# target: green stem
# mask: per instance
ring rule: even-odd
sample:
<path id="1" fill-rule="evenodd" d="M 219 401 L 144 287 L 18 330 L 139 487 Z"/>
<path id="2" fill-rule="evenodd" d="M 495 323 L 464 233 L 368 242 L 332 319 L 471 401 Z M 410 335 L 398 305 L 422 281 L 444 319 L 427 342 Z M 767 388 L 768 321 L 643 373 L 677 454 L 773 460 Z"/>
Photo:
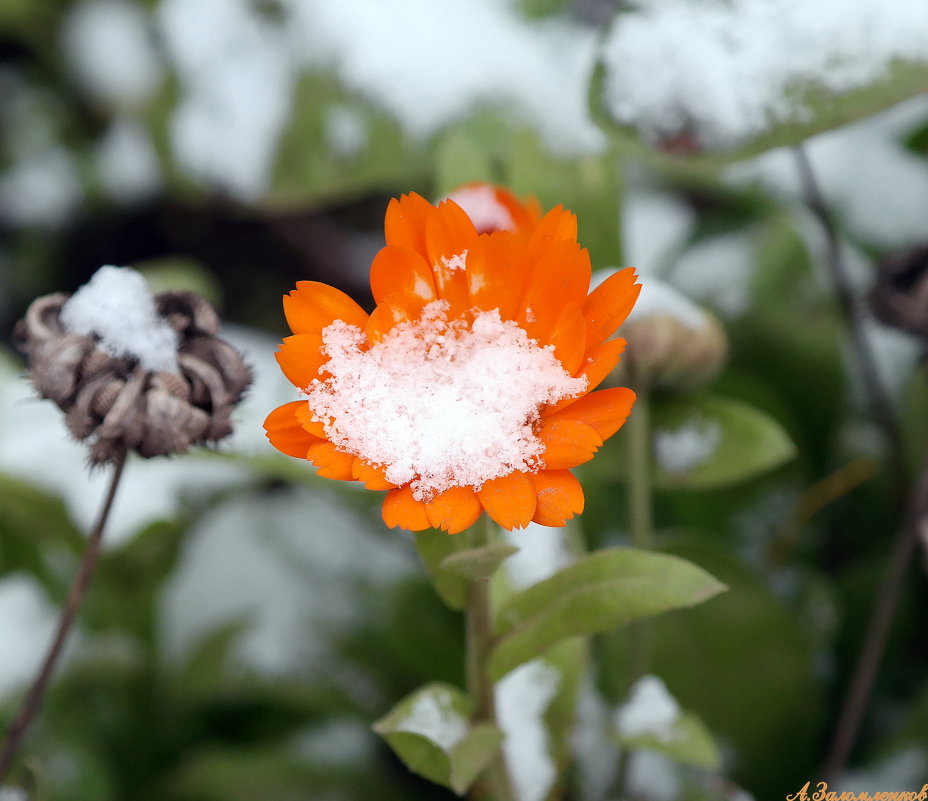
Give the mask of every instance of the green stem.
<path id="1" fill-rule="evenodd" d="M 495 694 L 495 686 L 486 669 L 487 663 L 494 644 L 490 584 L 488 579 L 470 581 L 466 609 L 466 660 L 467 688 L 473 703 L 473 718 L 475 722 L 487 722 L 497 725 Z M 475 783 L 468 796 L 474 801 L 514 801 L 515 797 L 503 755 L 501 752 L 487 769 L 482 781 Z M 480 547 L 491 542 L 494 535 L 494 526 L 488 519 L 485 530 L 475 526 L 473 547 Z"/>
<path id="2" fill-rule="evenodd" d="M 628 483 L 630 523 L 633 542 L 638 549 L 649 550 L 653 547 L 653 490 L 651 478 L 651 430 L 649 396 L 643 389 L 639 393 L 633 412 L 628 419 L 629 433 L 629 478 Z M 651 658 L 652 642 L 652 629 L 650 620 L 634 621 L 629 627 L 629 687 L 648 672 Z M 626 780 L 631 754 L 624 748 L 620 756 L 616 787 L 623 789 Z"/>

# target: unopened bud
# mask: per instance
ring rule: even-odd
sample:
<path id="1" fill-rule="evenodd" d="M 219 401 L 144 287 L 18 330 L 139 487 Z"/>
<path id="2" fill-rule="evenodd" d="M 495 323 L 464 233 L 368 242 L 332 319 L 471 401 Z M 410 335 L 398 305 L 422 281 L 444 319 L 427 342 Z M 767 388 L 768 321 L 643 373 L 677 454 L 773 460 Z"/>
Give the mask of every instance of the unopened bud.
<path id="1" fill-rule="evenodd" d="M 670 286 L 658 280 L 646 277 L 642 281 L 642 292 L 635 307 L 619 332 L 629 342 L 617 370 L 619 381 L 639 390 L 659 389 L 678 390 L 693 389 L 708 383 L 717 376 L 727 361 L 728 345 L 724 329 L 714 315 L 698 306 Z"/>
<path id="2" fill-rule="evenodd" d="M 219 319 L 213 307 L 201 297 L 186 291 L 162 292 L 152 298 L 131 283 L 142 277 L 128 269 L 104 268 L 97 275 L 113 282 L 115 291 L 129 285 L 139 308 L 118 304 L 112 310 L 104 302 L 98 315 L 101 331 L 70 330 L 67 320 L 75 315 L 61 314 L 70 297 L 61 293 L 37 298 L 14 330 L 20 349 L 28 356 L 31 380 L 40 396 L 53 400 L 65 414 L 66 426 L 75 437 L 90 444 L 90 462 L 97 464 L 113 461 L 122 450 L 131 450 L 146 458 L 186 451 L 192 445 L 218 440 L 231 433 L 231 411 L 251 382 L 251 371 L 234 348 L 218 337 Z M 151 363 L 152 358 L 164 359 L 163 347 L 155 356 L 113 344 L 122 324 L 130 334 L 138 335 L 139 328 L 133 329 L 134 317 L 150 315 L 154 333 L 166 339 L 171 364 Z M 107 319 L 108 313 L 120 320 Z"/>

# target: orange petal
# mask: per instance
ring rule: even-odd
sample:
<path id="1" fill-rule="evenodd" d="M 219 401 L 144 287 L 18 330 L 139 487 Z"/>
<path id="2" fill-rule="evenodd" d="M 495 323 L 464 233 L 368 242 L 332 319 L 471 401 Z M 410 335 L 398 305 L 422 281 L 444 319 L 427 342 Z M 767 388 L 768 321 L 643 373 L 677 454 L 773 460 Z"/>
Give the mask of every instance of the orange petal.
<path id="1" fill-rule="evenodd" d="M 352 468 L 352 472 L 354 479 L 362 482 L 367 489 L 374 490 L 388 490 L 396 488 L 396 485 L 386 480 L 384 468 L 381 466 L 375 465 L 359 457 L 354 460 Z"/>
<path id="2" fill-rule="evenodd" d="M 345 293 L 327 284 L 311 281 L 301 281 L 296 283 L 296 288 L 283 298 L 284 311 L 288 323 L 294 334 L 318 334 L 335 320 L 340 320 L 363 329 L 368 317 L 361 307 Z"/>
<path id="3" fill-rule="evenodd" d="M 424 257 L 427 256 L 425 233 L 425 222 L 435 208 L 426 200 L 415 192 L 390 201 L 385 216 L 385 239 L 388 246 L 394 245 L 410 248 Z"/>
<path id="4" fill-rule="evenodd" d="M 435 300 L 437 296 L 432 271 L 430 267 L 419 253 L 405 247 L 388 246 L 381 249 L 375 257 L 371 266 L 370 277 L 371 290 L 375 300 L 378 304 L 394 292 L 407 291 L 419 297 L 425 302 Z"/>
<path id="5" fill-rule="evenodd" d="M 586 394 L 598 387 L 615 367 L 626 345 L 626 341 L 622 339 L 613 339 L 602 343 L 594 348 L 586 355 L 581 368 L 574 377 L 586 376 L 588 380 Z M 541 412 L 543 417 L 548 417 L 561 410 L 577 402 L 580 396 L 567 398 Z"/>
<path id="6" fill-rule="evenodd" d="M 502 231 L 478 238 L 468 253 L 466 270 L 470 303 L 485 311 L 499 309 L 502 320 L 514 320 L 530 273 L 526 267 L 525 240 L 508 232 Z"/>
<path id="7" fill-rule="evenodd" d="M 352 468 L 355 457 L 337 449 L 335 445 L 327 441 L 322 441 L 310 446 L 306 458 L 317 467 L 317 474 L 322 477 L 339 480 L 353 480 Z"/>
<path id="8" fill-rule="evenodd" d="M 323 342 L 320 334 L 296 334 L 285 338 L 275 356 L 280 367 L 285 376 L 297 387 L 301 389 L 306 389 L 314 379 L 320 378 L 320 368 L 328 361 L 328 357 L 323 351 Z"/>
<path id="9" fill-rule="evenodd" d="M 576 304 L 570 303 L 563 309 L 556 325 L 544 344 L 552 344 L 554 348 L 554 354 L 568 373 L 572 376 L 581 366 L 585 353 L 585 325 L 580 307 Z"/>
<path id="10" fill-rule="evenodd" d="M 543 419 L 538 432 L 538 437 L 546 447 L 542 457 L 545 468 L 553 470 L 574 467 L 590 460 L 604 441 L 590 425 L 578 420 L 563 419 L 555 420 Z"/>
<path id="11" fill-rule="evenodd" d="M 425 504 L 426 511 L 430 523 L 433 527 L 445 530 L 450 534 L 458 533 L 472 525 L 478 519 L 483 508 L 472 487 L 452 487 L 437 495 L 430 501 Z"/>
<path id="12" fill-rule="evenodd" d="M 431 527 L 424 503 L 414 499 L 409 484 L 405 486 L 389 491 L 384 500 L 382 507 L 382 517 L 387 527 L 392 528 L 398 527 L 417 532 Z"/>
<path id="13" fill-rule="evenodd" d="M 542 342 L 549 336 L 565 304 L 575 303 L 579 305 L 584 304 L 589 287 L 591 268 L 588 252 L 570 240 L 559 240 L 551 243 L 534 263 L 526 292 L 521 304 L 522 312 L 518 319 L 532 337 Z"/>
<path id="14" fill-rule="evenodd" d="M 584 495 L 580 483 L 569 470 L 546 470 L 539 473 L 531 475 L 530 479 L 537 494 L 537 504 L 533 522 L 547 526 L 562 526 L 567 520 L 584 510 Z"/>
<path id="15" fill-rule="evenodd" d="M 264 424 L 267 437 L 273 446 L 287 455 L 305 459 L 310 446 L 321 441 L 316 437 L 312 435 L 303 428 L 298 419 L 297 415 L 301 408 L 307 406 L 306 401 L 294 401 L 274 409 L 267 417 Z"/>
<path id="16" fill-rule="evenodd" d="M 468 215 L 454 201 L 445 201 L 437 207 L 426 223 L 426 239 L 430 264 L 434 273 L 436 290 L 439 297 L 449 302 L 449 318 L 457 317 L 470 306 L 466 268 L 466 259 L 477 238 L 477 233 Z"/>
<path id="17" fill-rule="evenodd" d="M 418 319 L 426 302 L 420 297 L 407 290 L 393 293 L 382 300 L 369 317 L 365 331 L 368 340 L 372 345 L 380 342 L 388 332 L 398 324 Z"/>
<path id="18" fill-rule="evenodd" d="M 314 413 L 307 401 L 303 401 L 301 407 L 296 410 L 296 416 L 299 422 L 305 430 L 316 437 L 323 439 L 327 439 L 328 435 L 322 421 L 313 421 Z"/>
<path id="19" fill-rule="evenodd" d="M 511 474 L 487 481 L 478 493 L 479 501 L 490 516 L 497 524 L 506 529 L 523 528 L 531 521 L 536 509 L 536 493 L 528 475 L 522 472 L 513 472 Z"/>
<path id="20" fill-rule="evenodd" d="M 586 343 L 588 349 L 600 343 L 615 332 L 631 311 L 641 291 L 641 284 L 635 284 L 636 276 L 634 268 L 626 268 L 614 274 L 593 290 L 583 304 L 583 314 L 587 324 L 586 331 Z"/>
<path id="21" fill-rule="evenodd" d="M 603 441 L 612 436 L 624 423 L 630 413 L 637 395 L 629 388 L 608 388 L 585 396 L 555 414 L 545 415 L 545 420 L 578 420 L 593 428 Z"/>
<path id="22" fill-rule="evenodd" d="M 542 219 L 532 233 L 529 248 L 532 254 L 541 254 L 554 242 L 565 239 L 577 241 L 577 220 L 576 216 L 559 205 L 548 212 Z"/>

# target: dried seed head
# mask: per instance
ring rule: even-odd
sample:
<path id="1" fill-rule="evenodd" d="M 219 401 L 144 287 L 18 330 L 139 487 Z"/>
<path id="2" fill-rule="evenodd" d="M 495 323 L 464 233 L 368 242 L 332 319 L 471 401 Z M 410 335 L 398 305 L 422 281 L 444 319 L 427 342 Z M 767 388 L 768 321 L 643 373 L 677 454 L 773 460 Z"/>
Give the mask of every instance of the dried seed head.
<path id="1" fill-rule="evenodd" d="M 60 293 L 35 299 L 15 329 L 16 342 L 28 358 L 32 382 L 40 396 L 52 400 L 65 412 L 67 429 L 78 439 L 89 442 L 91 463 L 99 464 L 114 460 L 122 449 L 134 450 L 144 458 L 184 452 L 192 445 L 219 440 L 232 432 L 231 412 L 252 381 L 251 372 L 238 352 L 218 336 L 220 327 L 218 315 L 209 302 L 189 291 L 168 291 L 154 296 L 155 311 L 178 333 L 178 373 L 144 370 L 135 358 L 111 355 L 100 347 L 96 337 L 68 332 L 61 320 L 61 311 L 69 296 Z"/>

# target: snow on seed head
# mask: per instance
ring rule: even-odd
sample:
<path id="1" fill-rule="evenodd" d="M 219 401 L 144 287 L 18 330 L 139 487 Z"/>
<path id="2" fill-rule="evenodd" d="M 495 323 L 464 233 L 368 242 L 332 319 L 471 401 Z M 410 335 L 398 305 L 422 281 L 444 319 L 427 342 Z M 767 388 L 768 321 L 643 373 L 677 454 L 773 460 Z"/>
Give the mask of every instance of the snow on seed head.
<path id="1" fill-rule="evenodd" d="M 97 271 L 88 283 L 75 292 L 62 307 L 60 318 L 67 332 L 97 337 L 99 348 L 113 356 L 137 359 L 143 370 L 177 372 L 177 335 L 169 323 L 157 314 L 153 299 L 143 276 L 135 270 L 105 265 Z"/>

